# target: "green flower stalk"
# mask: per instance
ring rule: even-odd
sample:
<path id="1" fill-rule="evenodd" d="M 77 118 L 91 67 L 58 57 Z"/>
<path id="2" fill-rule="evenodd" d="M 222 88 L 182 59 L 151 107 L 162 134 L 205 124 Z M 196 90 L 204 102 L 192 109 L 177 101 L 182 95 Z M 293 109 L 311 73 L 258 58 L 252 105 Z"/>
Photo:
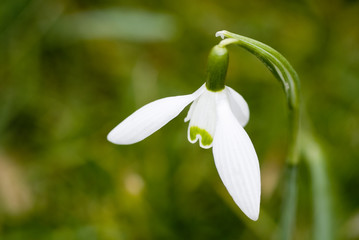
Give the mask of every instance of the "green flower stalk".
<path id="1" fill-rule="evenodd" d="M 279 52 L 265 44 L 250 38 L 239 35 L 224 30 L 216 33 L 217 38 L 219 35 L 223 40 L 220 45 L 236 44 L 244 48 L 259 58 L 280 82 L 284 90 L 287 100 L 289 111 L 290 134 L 290 138 L 287 162 L 287 167 L 285 177 L 286 180 L 284 189 L 286 198 L 283 201 L 283 205 L 281 223 L 281 238 L 286 240 L 291 238 L 295 223 L 297 191 L 297 167 L 299 159 L 299 142 L 300 120 L 300 107 L 299 78 L 295 70 L 290 64 Z"/>

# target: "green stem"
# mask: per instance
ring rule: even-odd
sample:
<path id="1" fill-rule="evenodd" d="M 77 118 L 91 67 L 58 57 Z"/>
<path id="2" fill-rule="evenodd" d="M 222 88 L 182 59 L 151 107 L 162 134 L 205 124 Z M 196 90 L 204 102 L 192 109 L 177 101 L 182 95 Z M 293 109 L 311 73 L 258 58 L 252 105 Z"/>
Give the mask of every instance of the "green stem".
<path id="1" fill-rule="evenodd" d="M 292 238 L 294 226 L 295 226 L 296 211 L 297 197 L 297 165 L 287 165 L 285 171 L 284 179 L 285 177 L 285 182 L 286 180 L 283 193 L 286 197 L 283 199 L 282 208 L 281 220 L 280 224 L 281 228 L 280 235 L 280 239 L 286 240 Z"/>
<path id="2" fill-rule="evenodd" d="M 288 240 L 292 238 L 292 234 L 294 230 L 296 213 L 297 193 L 297 167 L 299 160 L 299 147 L 300 117 L 300 93 L 299 78 L 295 70 L 286 59 L 279 52 L 267 45 L 253 39 L 232 33 L 224 30 L 216 33 L 216 36 L 227 37 L 218 45 L 224 45 L 235 44 L 240 46 L 247 50 L 259 58 L 272 73 L 281 83 L 287 99 L 289 110 L 289 144 L 288 155 L 286 161 L 285 188 L 281 221 L 281 239 Z"/>
<path id="3" fill-rule="evenodd" d="M 223 46 L 235 44 L 240 46 L 252 53 L 261 60 L 272 73 L 281 83 L 287 99 L 289 110 L 290 132 L 290 141 L 287 162 L 288 165 L 297 165 L 299 160 L 299 141 L 300 115 L 300 82 L 297 73 L 284 56 L 282 56 L 279 52 L 267 45 L 256 40 L 223 30 L 215 34 L 226 38 L 218 45 Z"/>

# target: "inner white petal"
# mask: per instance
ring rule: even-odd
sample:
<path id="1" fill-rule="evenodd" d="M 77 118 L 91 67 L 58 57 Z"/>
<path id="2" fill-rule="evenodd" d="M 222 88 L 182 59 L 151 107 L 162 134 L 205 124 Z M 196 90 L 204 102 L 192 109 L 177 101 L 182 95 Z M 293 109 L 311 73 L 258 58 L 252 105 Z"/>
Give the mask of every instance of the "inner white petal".
<path id="1" fill-rule="evenodd" d="M 206 149 L 212 147 L 213 140 L 216 126 L 216 108 L 215 95 L 219 93 L 217 93 L 205 90 L 201 96 L 192 104 L 189 114 L 190 121 L 188 131 L 188 139 L 191 143 L 195 143 L 198 139 L 201 147 Z"/>
<path id="2" fill-rule="evenodd" d="M 240 94 L 231 88 L 227 86 L 226 85 L 225 91 L 227 95 L 228 101 L 231 109 L 234 115 L 241 125 L 243 127 L 248 123 L 250 114 L 248 104 Z"/>
<path id="3" fill-rule="evenodd" d="M 190 120 L 192 116 L 193 112 L 193 111 L 195 108 L 197 104 L 198 100 L 197 98 L 191 105 L 187 115 L 185 119 L 183 120 L 186 122 Z"/>

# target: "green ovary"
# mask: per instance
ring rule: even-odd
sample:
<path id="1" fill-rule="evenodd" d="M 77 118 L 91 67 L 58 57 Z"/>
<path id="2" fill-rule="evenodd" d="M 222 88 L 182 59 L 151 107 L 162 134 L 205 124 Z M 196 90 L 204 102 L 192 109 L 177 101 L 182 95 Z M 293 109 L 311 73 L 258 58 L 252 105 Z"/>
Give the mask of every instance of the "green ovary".
<path id="1" fill-rule="evenodd" d="M 196 126 L 191 126 L 190 129 L 190 139 L 193 141 L 195 141 L 198 134 L 201 136 L 201 144 L 204 146 L 208 146 L 213 142 L 213 138 L 207 131 Z"/>

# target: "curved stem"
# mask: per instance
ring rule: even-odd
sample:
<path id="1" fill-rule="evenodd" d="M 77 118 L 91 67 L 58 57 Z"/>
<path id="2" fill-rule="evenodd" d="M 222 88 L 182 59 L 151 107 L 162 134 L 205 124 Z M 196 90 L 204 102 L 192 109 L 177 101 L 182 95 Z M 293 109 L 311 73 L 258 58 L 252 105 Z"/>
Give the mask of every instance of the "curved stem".
<path id="1" fill-rule="evenodd" d="M 284 56 L 282 56 L 279 52 L 267 45 L 256 40 L 223 30 L 216 33 L 216 36 L 220 36 L 223 38 L 228 37 L 221 41 L 220 45 L 225 45 L 235 44 L 240 46 L 252 53 L 261 60 L 272 73 L 281 83 L 286 95 L 289 109 L 290 133 L 290 141 L 287 162 L 290 165 L 297 165 L 299 158 L 299 143 L 300 111 L 300 82 L 297 73 Z"/>
<path id="2" fill-rule="evenodd" d="M 299 160 L 299 152 L 300 112 L 300 89 L 299 78 L 295 70 L 286 59 L 276 50 L 265 44 L 250 38 L 239 35 L 224 30 L 216 33 L 216 36 L 220 36 L 224 40 L 219 44 L 226 45 L 235 44 L 240 46 L 247 50 L 259 58 L 272 73 L 281 83 L 287 98 L 289 113 L 289 125 L 290 131 L 288 155 L 286 160 L 285 191 L 281 220 L 281 239 L 291 239 L 295 224 L 297 195 L 297 167 Z"/>

